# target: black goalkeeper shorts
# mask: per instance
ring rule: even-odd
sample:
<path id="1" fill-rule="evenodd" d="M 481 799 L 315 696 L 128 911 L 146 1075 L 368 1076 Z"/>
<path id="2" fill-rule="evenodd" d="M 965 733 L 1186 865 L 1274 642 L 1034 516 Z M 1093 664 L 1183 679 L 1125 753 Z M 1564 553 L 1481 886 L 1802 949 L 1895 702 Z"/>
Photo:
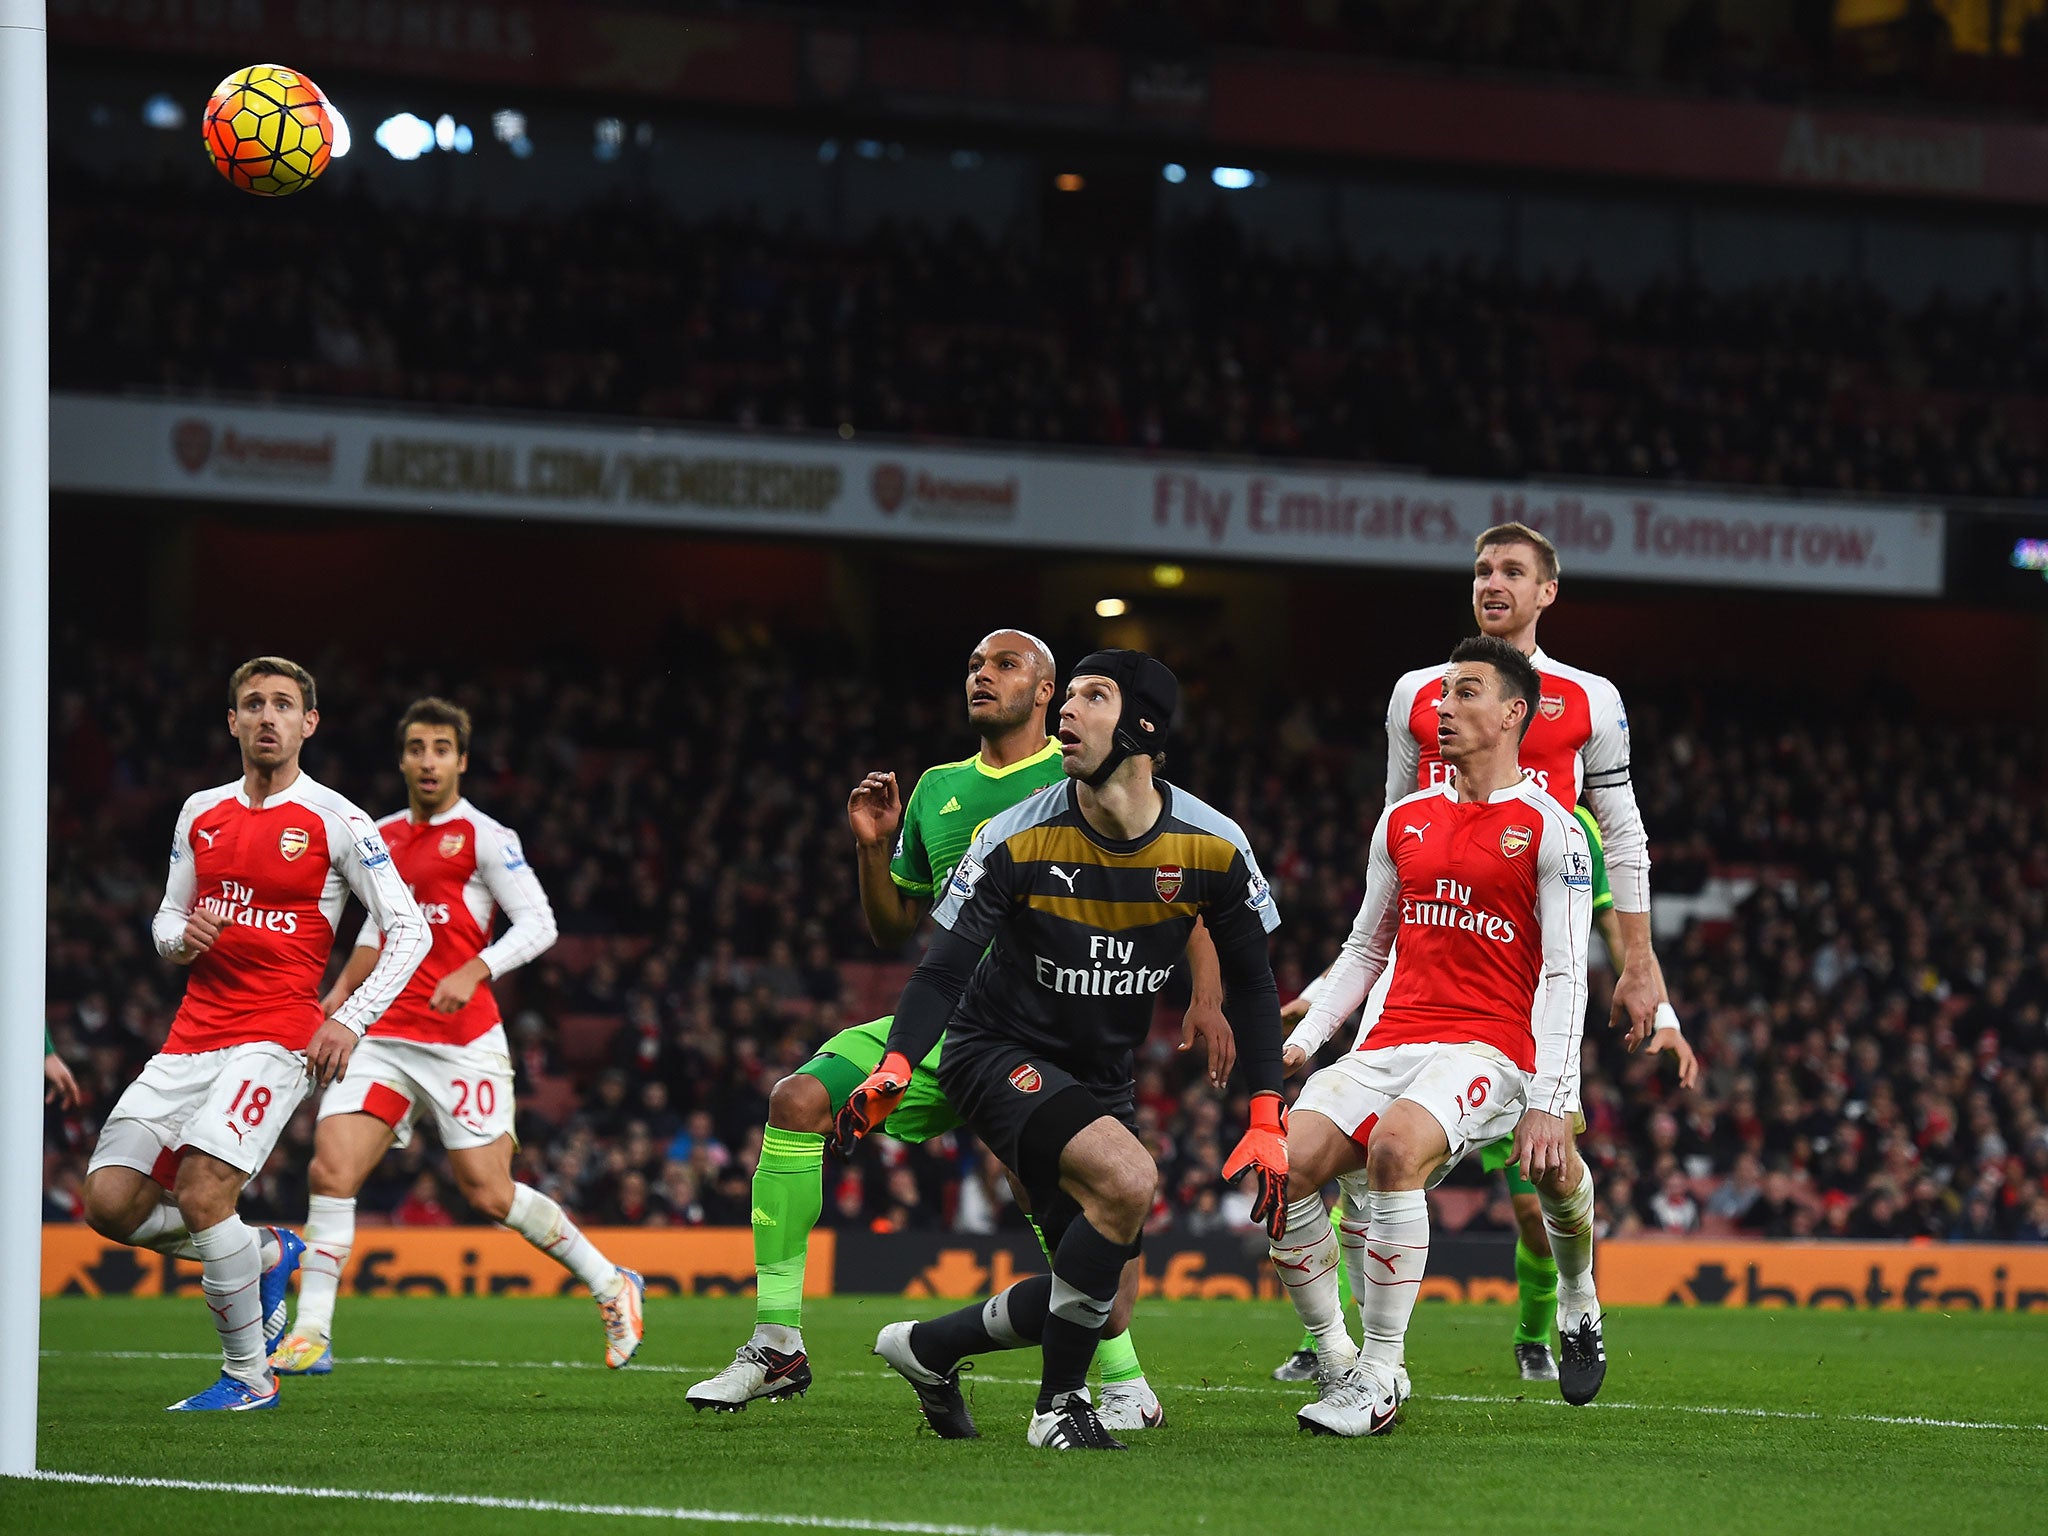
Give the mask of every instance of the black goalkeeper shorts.
<path id="1" fill-rule="evenodd" d="M 1015 1172 L 1041 1210 L 1059 1190 L 1059 1153 L 1083 1128 L 1107 1114 L 1136 1134 L 1135 1083 L 1127 1081 L 1115 1086 L 1083 1082 L 1030 1046 L 949 1032 L 938 1068 L 939 1081 L 955 1111 L 1006 1167 Z"/>

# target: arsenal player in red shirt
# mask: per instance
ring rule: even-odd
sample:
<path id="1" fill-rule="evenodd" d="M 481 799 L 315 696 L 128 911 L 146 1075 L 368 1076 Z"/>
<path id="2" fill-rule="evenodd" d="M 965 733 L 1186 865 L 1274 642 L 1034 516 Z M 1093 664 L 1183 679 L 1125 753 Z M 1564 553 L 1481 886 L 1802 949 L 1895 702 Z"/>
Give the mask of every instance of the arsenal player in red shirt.
<path id="1" fill-rule="evenodd" d="M 1586 955 L 1591 915 L 1591 853 L 1579 823 L 1522 770 L 1517 757 L 1543 688 L 1530 659 L 1501 639 L 1484 635 L 1459 644 L 1440 685 L 1436 746 L 1456 775 L 1390 804 L 1371 837 L 1365 903 L 1311 1011 L 1287 1044 L 1287 1066 L 1298 1070 L 1392 965 L 1385 1007 L 1362 1047 L 1308 1079 L 1289 1121 L 1291 1174 L 1299 1191 L 1272 1255 L 1299 1313 L 1319 1342 L 1343 1338 L 1336 1273 L 1339 1249 L 1318 1191 L 1338 1177 L 1346 1200 L 1341 1246 L 1361 1312 L 1363 1343 L 1349 1372 L 1326 1374 L 1320 1399 L 1299 1411 L 1303 1427 L 1343 1436 L 1386 1432 L 1405 1393 L 1402 1345 L 1429 1251 L 1426 1192 L 1472 1148 L 1511 1134 L 1521 1167 L 1536 1187 L 1559 1272 L 1560 1385 L 1567 1402 L 1586 1403 L 1598 1392 L 1605 1364 L 1592 1271 L 1592 1183 L 1570 1133 L 1579 1105 L 1579 1046 L 1587 1000 Z"/>
<path id="2" fill-rule="evenodd" d="M 282 1229 L 251 1230 L 235 1214 L 241 1188 L 264 1164 L 312 1079 L 323 1085 L 345 1078 L 358 1041 L 404 986 L 427 949 L 426 925 L 369 817 L 300 769 L 301 747 L 319 726 L 315 681 L 305 669 L 281 657 L 256 657 L 230 678 L 228 723 L 243 756 L 241 779 L 189 797 L 176 823 L 165 897 L 151 927 L 158 952 L 189 970 L 186 991 L 165 1045 L 123 1094 L 102 1129 L 86 1179 L 86 1216 L 96 1230 L 119 1241 L 198 1260 L 225 1358 L 216 1384 L 174 1406 L 183 1412 L 274 1408 L 279 1392 L 265 1355 L 283 1326 L 285 1286 L 304 1244 Z M 318 992 L 342 909 L 352 892 L 388 935 L 385 949 L 352 996 L 323 1006 Z"/>
<path id="3" fill-rule="evenodd" d="M 332 1369 L 332 1320 L 341 1274 L 353 1245 L 356 1194 L 389 1148 L 408 1144 L 418 1119 L 431 1117 L 463 1196 L 478 1213 L 512 1228 L 583 1281 L 595 1296 L 606 1335 L 606 1363 L 616 1369 L 630 1361 L 642 1338 L 642 1277 L 607 1260 L 550 1197 L 512 1178 L 513 1076 L 509 1047 L 489 981 L 547 951 L 558 933 L 550 904 L 514 833 L 461 796 L 473 726 L 465 709 L 431 696 L 412 703 L 396 727 L 399 766 L 408 788 L 408 809 L 378 823 L 400 876 L 417 899 L 432 935 L 432 949 L 358 1050 L 349 1078 L 323 1095 L 316 1134 L 299 1305 L 291 1332 L 276 1346 L 270 1363 L 283 1374 L 328 1374 Z M 338 1008 L 373 974 L 391 940 L 373 913 L 327 1003 Z M 511 922 L 507 933 L 492 941 L 493 915 L 501 909 Z"/>
<path id="4" fill-rule="evenodd" d="M 1675 1055 L 1682 1085 L 1690 1086 L 1697 1069 L 1654 953 L 1649 912 L 1649 848 L 1630 778 L 1630 732 L 1621 693 L 1608 678 L 1555 660 L 1538 645 L 1537 626 L 1558 597 L 1560 568 L 1556 549 L 1545 534 L 1514 521 L 1487 529 L 1475 539 L 1471 605 L 1479 632 L 1505 640 L 1532 661 L 1542 689 L 1518 754 L 1521 771 L 1569 811 L 1582 806 L 1598 828 L 1613 889 L 1596 920 L 1618 972 L 1610 1022 L 1628 1031 L 1625 1043 Z M 1524 1380 L 1555 1380 L 1558 1372 L 1547 1341 L 1556 1294 L 1556 1272 L 1534 1189 L 1512 1163 L 1504 1169 L 1519 1232 L 1515 1261 L 1520 1307 L 1513 1352 Z M 1443 668 L 1437 665 L 1411 670 L 1396 682 L 1387 709 L 1386 803 L 1450 779 L 1453 769 L 1437 752 L 1437 719 Z M 1305 1339 L 1301 1350 L 1274 1373 L 1277 1379 L 1305 1379 L 1316 1356 Z M 1324 984 L 1320 977 L 1282 1010 L 1291 1023 L 1303 1017 Z M 1482 1152 L 1486 1168 L 1501 1167 L 1508 1151 L 1505 1141 Z M 1379 998 L 1368 1001 L 1364 1029 L 1372 1028 Z"/>

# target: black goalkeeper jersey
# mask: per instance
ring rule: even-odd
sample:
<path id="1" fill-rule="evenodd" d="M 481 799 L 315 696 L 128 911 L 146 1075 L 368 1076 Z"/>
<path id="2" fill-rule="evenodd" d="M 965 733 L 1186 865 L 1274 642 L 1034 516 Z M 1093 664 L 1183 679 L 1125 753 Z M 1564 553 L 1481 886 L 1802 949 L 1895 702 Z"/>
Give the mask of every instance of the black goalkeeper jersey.
<path id="1" fill-rule="evenodd" d="M 902 1001 L 891 1043 L 915 1062 L 936 1001 L 918 995 L 923 982 L 957 1003 L 939 1024 L 951 1043 L 986 1037 L 1038 1049 L 1085 1083 L 1129 1083 L 1133 1053 L 1151 1028 L 1157 997 L 1181 957 L 1199 914 L 1217 947 L 1229 1013 L 1253 1089 L 1279 1089 L 1279 1018 L 1265 936 L 1280 923 L 1273 897 L 1239 826 L 1197 798 L 1161 781 L 1162 812 L 1150 831 L 1126 842 L 1106 838 L 1085 824 L 1072 782 L 1053 786 L 987 822 L 954 870 L 932 915 L 941 930 Z"/>

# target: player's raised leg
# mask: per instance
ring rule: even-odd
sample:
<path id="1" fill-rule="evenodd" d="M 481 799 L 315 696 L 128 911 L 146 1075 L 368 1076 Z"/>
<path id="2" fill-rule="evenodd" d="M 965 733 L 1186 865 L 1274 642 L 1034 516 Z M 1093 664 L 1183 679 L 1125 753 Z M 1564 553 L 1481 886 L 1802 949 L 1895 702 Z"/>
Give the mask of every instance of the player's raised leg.
<path id="1" fill-rule="evenodd" d="M 482 1147 L 448 1147 L 449 1162 L 462 1197 L 480 1214 L 512 1229 L 587 1285 L 597 1305 L 606 1338 L 606 1365 L 615 1369 L 628 1365 L 642 1343 L 644 1282 L 638 1273 L 615 1264 L 596 1248 L 552 1198 L 512 1177 L 512 1142 L 509 1134 L 501 1134 Z"/>
<path id="2" fill-rule="evenodd" d="M 1561 1393 L 1567 1403 L 1580 1406 L 1593 1400 L 1601 1388 L 1606 1368 L 1601 1313 L 1593 1278 L 1593 1180 L 1574 1143 L 1569 1142 L 1563 1166 L 1545 1173 L 1534 1181 L 1558 1274 L 1557 1321 L 1560 1341 L 1559 1374 Z"/>

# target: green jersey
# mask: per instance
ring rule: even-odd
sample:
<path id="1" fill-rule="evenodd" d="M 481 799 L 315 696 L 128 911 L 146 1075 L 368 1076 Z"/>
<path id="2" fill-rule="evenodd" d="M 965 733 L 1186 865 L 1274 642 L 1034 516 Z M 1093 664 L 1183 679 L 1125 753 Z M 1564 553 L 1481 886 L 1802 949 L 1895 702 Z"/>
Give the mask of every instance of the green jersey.
<path id="1" fill-rule="evenodd" d="M 1592 861 L 1592 907 L 1595 912 L 1612 908 L 1614 900 L 1608 878 L 1601 835 L 1596 820 L 1583 804 L 1574 808 L 1573 815 L 1580 823 L 1587 837 Z"/>
<path id="2" fill-rule="evenodd" d="M 950 877 L 953 869 L 985 822 L 1064 778 L 1060 743 L 1049 737 L 1043 750 L 1004 769 L 990 769 L 977 754 L 966 759 L 929 768 L 919 778 L 905 808 L 903 822 L 890 867 L 891 879 L 905 892 L 929 902 Z"/>

